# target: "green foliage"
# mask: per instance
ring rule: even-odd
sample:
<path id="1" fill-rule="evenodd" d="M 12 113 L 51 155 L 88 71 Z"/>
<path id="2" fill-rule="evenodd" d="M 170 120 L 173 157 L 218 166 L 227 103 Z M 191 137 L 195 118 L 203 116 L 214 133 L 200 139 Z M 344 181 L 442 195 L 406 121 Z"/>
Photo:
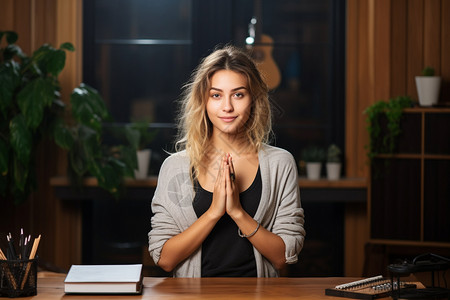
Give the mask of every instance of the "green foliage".
<path id="1" fill-rule="evenodd" d="M 132 145 L 125 144 L 106 145 L 103 141 L 102 137 L 104 124 L 108 121 L 111 121 L 111 117 L 102 99 L 96 90 L 82 83 L 80 86 L 74 89 L 70 97 L 72 108 L 72 115 L 77 124 L 69 130 L 61 133 L 62 134 L 57 136 L 62 138 L 56 142 L 60 147 L 68 149 L 70 173 L 74 179 L 78 182 L 85 176 L 90 175 L 97 178 L 99 186 L 108 191 L 115 196 L 119 196 L 124 177 L 134 177 L 134 171 L 137 167 L 137 162 L 136 153 Z M 73 138 L 73 142 L 68 134 L 70 131 Z"/>
<path id="2" fill-rule="evenodd" d="M 150 122 L 142 121 L 136 121 L 126 125 L 125 128 L 125 134 L 128 141 L 136 150 L 141 150 L 146 148 L 153 141 L 156 136 L 157 132 L 156 130 L 150 130 Z"/>
<path id="3" fill-rule="evenodd" d="M 369 134 L 370 142 L 368 146 L 368 151 L 367 155 L 371 161 L 378 154 L 383 153 L 392 154 L 395 150 L 397 138 L 401 132 L 400 123 L 404 108 L 412 107 L 413 103 L 412 99 L 407 96 L 401 96 L 396 98 L 391 98 L 388 102 L 382 101 L 377 102 L 365 109 L 367 127 L 366 128 Z M 382 132 L 382 128 L 380 122 L 382 117 L 385 117 L 387 121 L 387 125 L 386 132 Z"/>
<path id="4" fill-rule="evenodd" d="M 422 71 L 422 76 L 434 76 L 435 72 L 434 68 L 433 68 L 429 66 L 425 67 Z"/>
<path id="5" fill-rule="evenodd" d="M 305 161 L 306 162 L 322 162 L 326 159 L 326 154 L 324 149 L 316 145 L 309 145 L 303 149 L 301 155 L 301 159 Z"/>
<path id="6" fill-rule="evenodd" d="M 29 57 L 15 43 L 19 37 L 13 31 L 0 32 L 0 44 L 5 36 L 6 46 L 0 49 L 0 191 L 0 197 L 12 197 L 16 203 L 23 202 L 36 187 L 35 152 L 37 145 L 46 138 L 52 139 L 60 147 L 67 150 L 70 160 L 69 171 L 79 181 L 88 174 L 97 177 L 100 186 L 117 196 L 119 187 L 124 176 L 134 177 L 133 169 L 137 166 L 136 155 L 131 146 L 119 145 L 110 148 L 102 142 L 102 123 L 111 119 L 109 114 L 98 92 L 83 84 L 74 90 L 71 96 L 72 116 L 76 123 L 70 125 L 66 122 L 65 105 L 60 98 L 60 86 L 58 77 L 65 65 L 66 51 L 75 51 L 71 43 L 63 43 L 58 50 L 45 43 Z"/>
<path id="7" fill-rule="evenodd" d="M 333 144 L 332 144 L 328 147 L 327 152 L 327 162 L 332 162 L 337 163 L 341 162 L 341 158 L 342 152 L 340 148 L 337 145 Z"/>

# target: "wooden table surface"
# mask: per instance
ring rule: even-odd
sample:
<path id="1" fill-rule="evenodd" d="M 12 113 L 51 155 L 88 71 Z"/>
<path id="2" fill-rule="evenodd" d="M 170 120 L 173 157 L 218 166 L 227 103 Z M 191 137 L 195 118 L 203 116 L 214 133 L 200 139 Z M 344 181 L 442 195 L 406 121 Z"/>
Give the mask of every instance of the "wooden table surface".
<path id="1" fill-rule="evenodd" d="M 289 278 L 285 277 L 275 278 L 170 278 L 148 277 L 144 277 L 144 287 L 142 295 L 64 295 L 64 282 L 65 276 L 39 276 L 38 283 L 37 295 L 33 297 L 23 298 L 21 299 L 44 299 L 48 300 L 57 299 L 94 299 L 98 300 L 105 299 L 177 299 L 177 300 L 188 299 L 279 299 L 345 299 L 338 297 L 325 296 L 325 288 L 330 288 L 342 283 L 346 283 L 357 280 L 359 278 L 329 277 L 305 278 Z"/>

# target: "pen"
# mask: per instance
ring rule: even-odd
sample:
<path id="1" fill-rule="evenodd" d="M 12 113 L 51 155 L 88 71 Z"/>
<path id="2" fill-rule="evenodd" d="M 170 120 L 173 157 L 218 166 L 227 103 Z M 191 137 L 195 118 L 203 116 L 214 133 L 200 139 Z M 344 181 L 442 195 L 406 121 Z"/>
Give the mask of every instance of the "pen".
<path id="1" fill-rule="evenodd" d="M 21 228 L 21 231 L 19 241 L 19 259 L 23 259 L 25 258 L 24 255 L 24 237 L 23 228 Z"/>
<path id="2" fill-rule="evenodd" d="M 29 235 L 27 241 L 26 251 L 25 258 L 28 259 L 29 259 L 30 254 L 32 247 L 31 249 L 30 243 L 31 239 L 31 235 Z"/>
<path id="3" fill-rule="evenodd" d="M 9 249 L 10 255 L 10 259 L 15 260 L 16 258 L 16 254 L 15 249 L 13 244 L 13 240 L 10 232 L 8 236 L 7 234 L 7 238 Z"/>

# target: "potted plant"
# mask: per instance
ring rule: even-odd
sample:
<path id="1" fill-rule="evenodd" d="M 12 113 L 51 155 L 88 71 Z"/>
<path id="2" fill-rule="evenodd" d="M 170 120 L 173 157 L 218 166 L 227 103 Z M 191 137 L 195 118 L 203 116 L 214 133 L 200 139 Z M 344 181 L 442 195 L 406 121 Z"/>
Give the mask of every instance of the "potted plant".
<path id="1" fill-rule="evenodd" d="M 341 161 L 341 157 L 342 153 L 340 148 L 335 144 L 332 144 L 328 147 L 327 152 L 327 163 L 326 161 L 327 178 L 330 180 L 336 180 L 340 178 L 341 168 L 342 164 Z"/>
<path id="2" fill-rule="evenodd" d="M 103 143 L 102 136 L 103 123 L 111 118 L 99 94 L 92 88 L 83 84 L 73 90 L 70 98 L 72 119 L 67 116 L 66 106 L 60 98 L 60 87 L 58 76 L 65 66 L 66 51 L 74 51 L 73 44 L 63 43 L 58 49 L 46 44 L 41 46 L 29 57 L 15 43 L 19 37 L 14 31 L 0 32 L 0 43 L 5 36 L 6 46 L 0 48 L 0 188 L 0 196 L 11 198 L 17 203 L 23 202 L 36 187 L 35 150 L 38 144 L 47 139 L 53 140 L 58 146 L 68 151 L 69 163 L 68 174 L 79 183 L 86 174 L 97 177 L 99 186 L 118 196 L 120 184 L 125 176 L 132 176 L 136 163 L 135 154 L 129 146 L 123 145 L 108 147 Z"/>
<path id="3" fill-rule="evenodd" d="M 424 106 L 432 106 L 437 104 L 439 99 L 439 95 L 441 82 L 441 76 L 435 76 L 435 72 L 434 68 L 428 66 L 423 69 L 421 76 L 416 76 L 415 78 L 417 91 L 418 95 L 419 105 Z"/>
<path id="4" fill-rule="evenodd" d="M 381 153 L 387 154 L 391 154 L 395 152 L 397 138 L 401 132 L 400 123 L 404 109 L 412 106 L 413 102 L 411 98 L 407 96 L 402 96 L 395 98 L 390 98 L 389 101 L 378 101 L 368 107 L 364 110 L 364 114 L 366 114 L 366 126 L 369 136 L 369 145 L 365 146 L 368 149 L 367 154 L 370 161 L 377 155 Z M 385 126 L 381 127 L 383 123 Z"/>
<path id="5" fill-rule="evenodd" d="M 150 129 L 150 121 L 135 121 L 125 126 L 126 131 L 125 133 L 127 138 L 129 142 L 133 147 L 136 151 L 137 159 L 137 169 L 134 170 L 134 174 L 136 179 L 145 179 L 147 176 L 150 163 L 151 153 L 151 148 L 150 150 L 149 145 L 153 140 L 158 132 Z"/>
<path id="6" fill-rule="evenodd" d="M 321 169 L 322 167 L 322 163 L 325 159 L 325 153 L 324 149 L 315 145 L 311 145 L 304 148 L 302 151 L 301 159 L 305 162 L 306 166 L 306 170 L 307 178 L 312 180 L 316 180 L 320 178 Z"/>

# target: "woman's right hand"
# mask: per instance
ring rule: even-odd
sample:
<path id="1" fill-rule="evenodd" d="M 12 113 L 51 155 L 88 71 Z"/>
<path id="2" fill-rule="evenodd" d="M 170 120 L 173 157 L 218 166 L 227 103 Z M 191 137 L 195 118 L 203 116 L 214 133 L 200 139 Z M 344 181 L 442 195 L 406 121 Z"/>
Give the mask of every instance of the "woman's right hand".
<path id="1" fill-rule="evenodd" d="M 214 187 L 212 202 L 208 210 L 195 221 L 190 227 L 166 241 L 162 249 L 158 265 L 163 269 L 168 272 L 172 271 L 177 265 L 191 255 L 195 251 L 198 249 L 214 227 L 217 222 L 226 212 L 226 193 L 225 172 L 229 171 L 227 163 L 225 159 L 222 159 Z"/>
<path id="2" fill-rule="evenodd" d="M 226 211 L 226 178 L 225 176 L 226 172 L 229 172 L 229 167 L 226 156 L 224 156 L 221 161 L 218 173 L 214 187 L 212 203 L 208 211 L 212 216 L 218 219 L 224 215 Z"/>

